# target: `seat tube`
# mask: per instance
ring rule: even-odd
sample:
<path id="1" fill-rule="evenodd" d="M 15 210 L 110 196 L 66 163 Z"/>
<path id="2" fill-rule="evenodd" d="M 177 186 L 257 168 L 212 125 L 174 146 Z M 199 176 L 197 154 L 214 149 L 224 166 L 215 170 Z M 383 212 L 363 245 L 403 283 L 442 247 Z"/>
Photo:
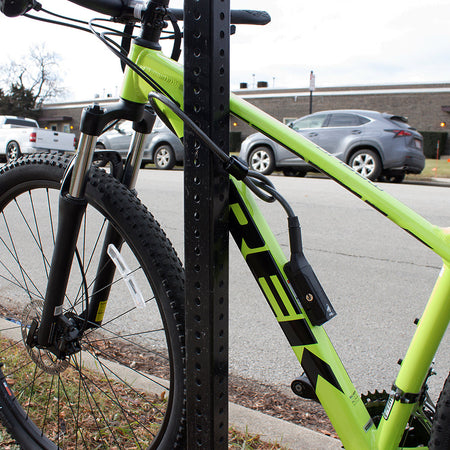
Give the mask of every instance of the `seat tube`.
<path id="1" fill-rule="evenodd" d="M 394 386 L 392 390 L 377 431 L 377 448 L 385 450 L 396 449 L 402 435 L 405 426 L 415 405 L 424 381 L 436 352 L 450 321 L 450 311 L 448 304 L 450 297 L 450 266 L 445 262 L 424 312 L 418 323 L 417 329 L 403 361 Z"/>

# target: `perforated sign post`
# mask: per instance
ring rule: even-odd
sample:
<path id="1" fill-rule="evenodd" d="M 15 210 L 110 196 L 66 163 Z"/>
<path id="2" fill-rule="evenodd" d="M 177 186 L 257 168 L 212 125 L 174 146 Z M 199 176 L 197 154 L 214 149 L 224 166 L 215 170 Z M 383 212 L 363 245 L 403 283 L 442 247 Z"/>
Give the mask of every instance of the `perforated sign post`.
<path id="1" fill-rule="evenodd" d="M 228 176 L 210 152 L 192 132 L 185 127 L 185 166 L 184 170 L 185 188 L 185 256 L 186 280 L 186 373 L 187 449 L 227 449 L 228 445 L 228 193 L 229 180 Z M 184 99 L 185 111 L 221 148 L 227 151 L 229 143 L 229 58 L 230 8 L 229 0 L 185 0 L 184 11 L 184 42 L 185 84 Z"/>

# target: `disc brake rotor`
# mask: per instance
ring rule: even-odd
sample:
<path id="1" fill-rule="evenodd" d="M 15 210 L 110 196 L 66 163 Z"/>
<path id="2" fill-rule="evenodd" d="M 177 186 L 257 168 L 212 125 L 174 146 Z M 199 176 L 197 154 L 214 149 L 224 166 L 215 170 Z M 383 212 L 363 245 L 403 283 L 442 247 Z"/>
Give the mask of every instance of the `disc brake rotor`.
<path id="1" fill-rule="evenodd" d="M 47 373 L 54 375 L 56 375 L 66 370 L 69 365 L 69 360 L 60 360 L 52 353 L 44 349 L 40 349 L 36 347 L 30 347 L 27 343 L 27 338 L 29 330 L 33 320 L 35 319 L 40 323 L 43 304 L 43 300 L 33 300 L 23 309 L 21 320 L 21 329 L 23 342 L 32 361 L 41 369 Z"/>

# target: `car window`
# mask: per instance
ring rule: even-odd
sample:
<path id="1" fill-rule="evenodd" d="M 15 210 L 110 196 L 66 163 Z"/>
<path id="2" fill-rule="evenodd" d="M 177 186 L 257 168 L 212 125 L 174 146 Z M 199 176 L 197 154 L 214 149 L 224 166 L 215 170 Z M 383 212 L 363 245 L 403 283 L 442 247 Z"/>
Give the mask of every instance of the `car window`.
<path id="1" fill-rule="evenodd" d="M 341 113 L 337 113 L 331 115 L 329 122 L 327 125 L 329 127 L 335 127 L 358 126 L 369 121 L 369 119 L 360 116 L 355 114 Z"/>
<path id="2" fill-rule="evenodd" d="M 9 118 L 5 120 L 5 125 L 19 126 L 24 127 L 37 127 L 36 122 L 32 121 L 28 121 L 23 119 L 17 119 Z"/>
<path id="3" fill-rule="evenodd" d="M 131 134 L 133 130 L 132 127 L 132 122 L 130 121 L 121 121 L 120 123 L 116 125 L 115 129 L 121 134 L 126 134 L 124 135 Z"/>
<path id="4" fill-rule="evenodd" d="M 293 122 L 291 126 L 294 130 L 298 130 L 312 128 L 318 128 L 322 127 L 328 114 L 318 114 L 301 118 Z"/>
<path id="5" fill-rule="evenodd" d="M 158 116 L 155 121 L 155 123 L 153 127 L 153 131 L 161 131 L 167 128 L 166 126 Z"/>

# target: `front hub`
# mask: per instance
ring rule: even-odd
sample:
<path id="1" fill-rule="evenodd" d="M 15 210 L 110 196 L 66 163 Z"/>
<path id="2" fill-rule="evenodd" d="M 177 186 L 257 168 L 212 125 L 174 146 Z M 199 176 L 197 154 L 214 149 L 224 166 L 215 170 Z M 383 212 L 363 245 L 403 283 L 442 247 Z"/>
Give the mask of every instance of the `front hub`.
<path id="1" fill-rule="evenodd" d="M 51 333 L 51 344 L 47 347 L 42 347 L 37 344 L 37 336 L 41 320 L 41 314 L 43 303 L 41 300 L 34 300 L 24 308 L 22 315 L 21 324 L 22 338 L 28 353 L 37 366 L 46 372 L 52 374 L 58 374 L 66 370 L 69 365 L 69 357 L 81 350 L 80 342 L 82 335 L 81 327 L 79 325 L 79 319 L 69 314 L 59 316 L 57 321 Z"/>

